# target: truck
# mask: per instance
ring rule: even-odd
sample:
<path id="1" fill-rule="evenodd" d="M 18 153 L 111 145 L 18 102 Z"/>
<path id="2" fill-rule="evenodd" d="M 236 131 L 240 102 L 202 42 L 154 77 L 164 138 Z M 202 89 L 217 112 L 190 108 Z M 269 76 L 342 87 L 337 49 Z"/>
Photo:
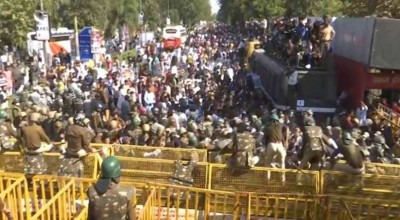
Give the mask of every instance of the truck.
<path id="1" fill-rule="evenodd" d="M 333 114 L 336 110 L 336 100 L 337 96 L 336 87 L 336 79 L 333 69 L 328 69 L 314 68 L 310 69 L 298 67 L 294 70 L 298 72 L 298 81 L 296 86 L 294 87 L 288 84 L 288 76 L 290 73 L 287 64 L 284 62 L 266 54 L 264 49 L 255 49 L 249 60 L 249 64 L 252 71 L 259 75 L 262 82 L 262 88 L 263 92 L 269 99 L 276 109 L 285 110 L 290 110 L 302 111 L 313 110 L 311 111 L 327 114 Z"/>
<path id="2" fill-rule="evenodd" d="M 400 88 L 400 64 L 399 60 L 400 50 L 400 43 L 399 39 L 400 33 L 400 19 L 372 18 L 338 18 L 333 24 L 336 34 L 335 38 L 332 43 L 334 67 L 337 77 L 337 82 L 338 90 L 345 93 L 347 97 L 345 101 L 347 108 L 353 108 L 358 107 L 358 104 L 363 101 L 365 96 L 369 96 L 382 95 L 389 100 L 393 99 L 397 95 L 395 90 Z"/>

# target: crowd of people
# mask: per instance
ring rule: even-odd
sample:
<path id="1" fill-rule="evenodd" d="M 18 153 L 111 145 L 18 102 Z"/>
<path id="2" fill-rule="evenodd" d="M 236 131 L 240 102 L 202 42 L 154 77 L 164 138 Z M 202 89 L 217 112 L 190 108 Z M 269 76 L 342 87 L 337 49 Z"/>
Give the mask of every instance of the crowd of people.
<path id="1" fill-rule="evenodd" d="M 89 153 L 104 153 L 91 147 L 89 143 L 101 143 L 114 145 L 125 144 L 162 147 L 207 149 L 212 152 L 210 161 L 229 164 L 233 171 L 237 168 L 260 166 L 309 169 L 309 165 L 315 165 L 313 169 L 327 169 L 336 168 L 346 172 L 365 173 L 363 162 L 369 160 L 375 162 L 397 162 L 390 126 L 378 117 L 367 118 L 370 112 L 364 103 L 354 113 L 350 112 L 343 115 L 335 115 L 329 124 L 322 125 L 314 119 L 312 110 L 301 115 L 293 111 L 282 111 L 274 109 L 261 91 L 255 88 L 252 75 L 240 64 L 243 54 L 239 52 L 243 39 L 266 36 L 266 26 L 257 31 L 251 29 L 255 26 L 249 25 L 244 30 L 234 26 L 219 24 L 194 31 L 178 53 L 165 51 L 155 42 L 149 42 L 149 46 L 138 50 L 137 58 L 119 62 L 107 57 L 104 64 L 90 64 L 77 61 L 70 67 L 62 67 L 59 62 L 54 62 L 54 67 L 43 73 L 34 61 L 26 74 L 14 83 L 12 88 L 4 97 L 0 116 L 4 122 L 1 126 L 1 151 L 24 151 L 27 159 L 26 170 L 28 174 L 46 173 L 46 166 L 42 153 L 50 151 L 61 151 L 64 156 L 59 175 L 82 177 L 83 165 L 75 161 Z M 319 41 L 313 42 L 313 29 L 309 29 L 306 18 L 302 18 L 288 39 L 299 39 L 314 48 L 328 48 L 334 33 L 326 19 L 327 36 L 319 34 Z M 273 32 L 289 27 L 276 23 L 273 28 Z M 155 151 L 145 155 L 157 158 L 161 152 Z M 51 143 L 66 142 L 66 147 L 56 147 Z M 338 158 L 344 159 L 347 163 L 333 163 Z M 223 156 L 228 153 L 233 155 L 228 159 Z"/>

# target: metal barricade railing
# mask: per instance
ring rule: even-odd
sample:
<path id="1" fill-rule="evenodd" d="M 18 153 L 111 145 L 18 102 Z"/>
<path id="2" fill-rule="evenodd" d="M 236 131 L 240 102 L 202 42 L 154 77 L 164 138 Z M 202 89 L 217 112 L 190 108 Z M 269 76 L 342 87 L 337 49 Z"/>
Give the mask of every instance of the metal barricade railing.
<path id="1" fill-rule="evenodd" d="M 131 157 L 116 157 L 121 161 L 122 171 L 122 181 L 147 182 L 152 182 L 157 181 L 161 183 L 168 183 L 169 178 L 175 170 L 175 161 L 170 160 L 158 159 L 137 158 Z M 198 162 L 195 167 L 192 174 L 194 178 L 194 186 L 200 188 L 207 188 L 208 167 L 208 163 L 202 162 Z"/>
<path id="2" fill-rule="evenodd" d="M 149 194 L 146 201 L 140 211 L 140 207 L 139 210 L 137 213 L 139 216 L 138 220 L 153 220 L 157 213 L 155 209 L 157 202 L 157 193 L 156 189 L 152 189 Z M 138 211 L 138 208 L 137 209 Z"/>
<path id="3" fill-rule="evenodd" d="M 183 158 L 196 158 L 200 162 L 207 162 L 207 150 L 197 149 L 187 149 L 177 148 L 155 147 L 146 146 L 124 145 L 110 145 L 113 146 L 113 154 L 116 156 L 126 156 L 131 157 L 146 158 L 145 153 L 149 153 L 159 151 L 158 155 L 154 158 L 169 160 L 179 160 Z M 91 146 L 103 146 L 103 144 L 91 144 Z"/>
<path id="4" fill-rule="evenodd" d="M 79 212 L 79 216 L 78 214 L 74 219 L 75 220 L 87 220 L 88 218 L 88 213 L 89 211 L 88 206 L 86 206 Z"/>
<path id="5" fill-rule="evenodd" d="M 244 214 L 246 210 L 241 208 L 239 204 L 239 197 L 233 192 L 228 192 L 195 188 L 191 187 L 187 187 L 161 184 L 150 184 L 153 188 L 143 209 L 140 219 L 144 220 L 161 219 L 237 219 L 242 214 Z"/>
<path id="6" fill-rule="evenodd" d="M 272 168 L 256 167 L 246 171 L 239 175 L 233 175 L 228 169 L 226 165 L 220 164 L 209 164 L 210 168 L 208 174 L 208 189 L 216 190 L 237 191 L 255 192 L 288 193 L 318 194 L 320 189 L 319 178 L 319 171 L 305 171 L 285 169 L 276 169 Z"/>
<path id="7" fill-rule="evenodd" d="M 0 170 L 7 172 L 14 173 L 24 173 L 24 156 L 19 152 L 5 152 L 2 154 L 0 154 Z M 87 157 L 82 158 L 84 166 L 84 172 L 83 176 L 86 178 L 97 178 L 98 174 L 99 164 L 99 160 L 97 156 L 93 154 L 89 154 Z M 46 173 L 52 175 L 57 175 L 60 164 L 62 160 L 59 153 L 45 153 L 44 156 L 48 168 Z"/>
<path id="8" fill-rule="evenodd" d="M 326 197 L 325 202 L 321 204 L 321 211 L 325 217 L 324 219 L 338 219 L 342 220 L 363 219 L 399 219 L 400 213 L 400 203 L 399 201 L 380 199 L 373 199 L 352 197 L 342 196 L 333 196 Z"/>
<path id="9" fill-rule="evenodd" d="M 29 219 L 31 216 L 31 211 L 29 203 L 26 201 L 29 201 L 29 195 L 27 190 L 28 188 L 26 180 L 24 176 L 19 174 L 0 173 L 0 219 L 8 219 L 6 212 L 12 219 L 17 220 L 17 219 L 22 220 Z"/>
<path id="10" fill-rule="evenodd" d="M 400 128 L 400 114 L 389 108 L 381 104 L 378 104 L 377 112 L 380 117 L 391 123 L 393 132 L 397 134 L 399 136 L 398 131 Z"/>
<path id="11" fill-rule="evenodd" d="M 246 219 L 250 219 L 254 216 L 261 218 L 272 219 L 304 219 L 315 220 L 324 219 L 320 210 L 320 202 L 322 197 L 315 195 L 291 194 L 257 193 L 249 193 L 245 196 L 243 198 L 247 204 L 246 206 L 247 210 L 246 215 Z"/>
<path id="12" fill-rule="evenodd" d="M 385 175 L 392 176 L 400 176 L 400 165 L 392 164 L 374 163 L 365 163 L 366 173 L 369 174 Z"/>
<path id="13" fill-rule="evenodd" d="M 76 203 L 75 196 L 75 182 L 72 180 L 70 180 L 61 188 L 38 210 L 35 213 L 31 218 L 31 220 L 44 219 L 71 219 L 77 215 Z"/>
<path id="14" fill-rule="evenodd" d="M 332 195 L 341 195 L 348 196 L 361 197 L 365 198 L 367 197 L 379 199 L 379 198 L 386 199 L 391 199 L 395 200 L 400 199 L 400 176 L 376 175 L 372 174 L 356 175 L 352 175 L 341 172 L 335 171 L 321 171 L 321 182 L 320 180 L 321 188 L 321 194 Z"/>

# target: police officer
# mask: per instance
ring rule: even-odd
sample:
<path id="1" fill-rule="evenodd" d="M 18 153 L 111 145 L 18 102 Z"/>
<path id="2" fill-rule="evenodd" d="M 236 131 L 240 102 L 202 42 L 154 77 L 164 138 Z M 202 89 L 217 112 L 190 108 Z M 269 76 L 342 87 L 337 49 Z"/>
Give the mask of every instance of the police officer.
<path id="1" fill-rule="evenodd" d="M 0 110 L 0 152 L 2 151 L 6 151 L 15 150 L 17 147 L 17 142 L 18 134 L 16 129 L 13 125 L 12 121 L 11 120 L 7 115 L 5 111 Z"/>
<path id="2" fill-rule="evenodd" d="M 110 156 L 103 160 L 101 167 L 101 176 L 96 183 L 96 184 L 88 189 L 87 194 L 89 201 L 89 207 L 88 220 L 136 220 L 135 211 L 135 188 L 127 187 L 123 187 L 119 185 L 121 173 L 121 165 L 119 160 L 116 157 Z"/>
<path id="3" fill-rule="evenodd" d="M 363 174 L 365 173 L 365 169 L 363 161 L 363 156 L 356 142 L 349 132 L 344 132 L 343 135 L 343 145 L 339 145 L 337 150 L 335 151 L 331 157 L 331 160 L 334 171 L 335 170 L 341 171 L 349 174 L 356 175 Z M 335 163 L 335 158 L 338 154 L 342 154 L 346 163 Z"/>
<path id="4" fill-rule="evenodd" d="M 29 125 L 21 129 L 21 137 L 25 152 L 25 174 L 44 174 L 47 170 L 47 165 L 43 156 L 43 152 L 50 151 L 52 147 L 49 137 L 45 133 L 43 129 L 39 124 L 40 113 L 31 113 L 30 118 Z"/>
<path id="5" fill-rule="evenodd" d="M 269 125 L 264 132 L 265 142 L 267 144 L 266 149 L 266 163 L 267 167 L 272 167 L 272 162 L 274 157 L 278 155 L 278 161 L 280 162 L 281 168 L 285 169 L 285 165 L 286 151 L 285 144 L 288 142 L 288 133 L 289 132 L 284 132 L 286 128 L 285 128 L 283 124 L 279 122 L 279 118 L 277 114 L 272 114 L 270 118 L 270 123 Z M 287 135 L 283 134 L 286 133 Z"/>
<path id="6" fill-rule="evenodd" d="M 324 160 L 324 147 L 328 142 L 329 138 L 322 132 L 322 127 L 316 126 L 314 120 L 307 118 L 304 123 L 305 124 L 303 136 L 303 147 L 301 148 L 299 156 L 301 160 L 300 167 L 302 169 L 306 168 L 310 162 L 313 165 L 318 164 L 322 167 Z"/>
<path id="7" fill-rule="evenodd" d="M 67 149 L 62 149 L 64 154 L 65 154 L 59 168 L 59 176 L 82 177 L 84 169 L 83 159 L 88 153 L 92 153 L 97 152 L 94 148 L 90 147 L 91 135 L 89 131 L 85 127 L 85 122 L 84 124 L 85 116 L 82 114 L 78 114 L 74 119 L 74 123 L 67 128 L 65 135 L 65 139 L 67 143 Z"/>
<path id="8" fill-rule="evenodd" d="M 390 149 L 386 144 L 385 138 L 383 136 L 380 132 L 376 132 L 374 137 L 372 146 L 370 152 L 371 150 L 371 162 L 382 163 L 382 162 L 389 163 L 387 162 L 391 163 L 387 160 L 390 158 L 385 157 L 388 155 L 388 151 L 390 151 Z"/>
<path id="9" fill-rule="evenodd" d="M 234 172 L 234 168 L 251 168 L 255 166 L 259 161 L 258 156 L 254 156 L 256 144 L 256 141 L 251 132 L 251 128 L 247 126 L 244 122 L 237 118 L 235 122 L 236 126 L 236 129 L 234 145 L 234 152 L 230 160 L 230 164 L 232 168 L 231 172 Z"/>

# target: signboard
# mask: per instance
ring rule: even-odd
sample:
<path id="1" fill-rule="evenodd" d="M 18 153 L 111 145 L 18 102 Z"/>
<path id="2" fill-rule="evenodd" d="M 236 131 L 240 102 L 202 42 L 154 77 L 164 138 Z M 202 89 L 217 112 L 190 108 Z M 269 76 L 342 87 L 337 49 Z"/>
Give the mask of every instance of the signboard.
<path id="1" fill-rule="evenodd" d="M 43 41 L 50 40 L 51 36 L 50 27 L 49 16 L 47 13 L 47 12 L 40 11 L 36 11 L 34 15 L 34 18 L 36 22 L 36 36 L 37 40 Z"/>
<path id="2" fill-rule="evenodd" d="M 96 54 L 102 53 L 101 52 L 101 39 L 100 32 L 98 30 L 94 30 L 92 27 L 91 36 L 91 53 Z"/>
<path id="3" fill-rule="evenodd" d="M 90 27 L 86 27 L 78 34 L 79 43 L 80 59 L 83 60 L 88 60 L 93 59 L 93 54 L 91 51 L 91 36 L 92 28 Z"/>

